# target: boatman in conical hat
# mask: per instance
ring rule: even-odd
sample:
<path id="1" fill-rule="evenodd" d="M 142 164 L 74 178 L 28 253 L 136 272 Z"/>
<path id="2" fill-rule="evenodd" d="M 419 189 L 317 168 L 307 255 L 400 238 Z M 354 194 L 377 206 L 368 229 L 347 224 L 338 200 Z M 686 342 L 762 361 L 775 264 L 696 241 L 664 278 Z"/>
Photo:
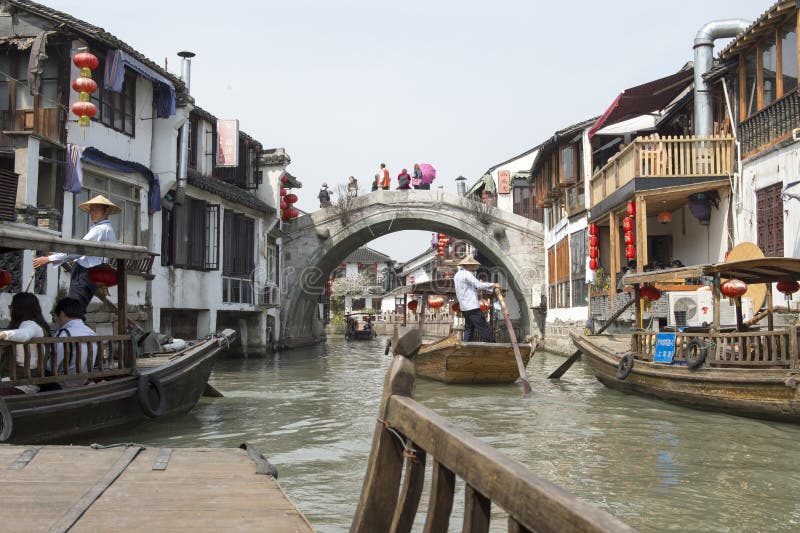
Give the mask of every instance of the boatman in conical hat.
<path id="1" fill-rule="evenodd" d="M 480 307 L 478 296 L 478 290 L 485 290 L 489 291 L 499 287 L 498 284 L 483 282 L 477 279 L 472 272 L 481 264 L 469 255 L 458 263 L 458 271 L 453 278 L 456 295 L 464 320 L 464 342 L 471 342 L 477 332 L 478 339 L 487 342 L 496 342 Z"/>
<path id="2" fill-rule="evenodd" d="M 88 270 L 105 262 L 105 258 L 85 255 L 58 253 L 34 258 L 33 267 L 37 268 L 50 264 L 59 266 L 65 262 L 72 262 L 70 286 L 68 297 L 73 298 L 79 301 L 85 314 L 86 308 L 96 292 L 96 286 L 88 279 Z M 116 236 L 108 217 L 121 211 L 119 207 L 102 195 L 98 195 L 93 198 L 79 205 L 79 209 L 89 214 L 92 223 L 83 240 L 101 242 L 116 242 Z"/>

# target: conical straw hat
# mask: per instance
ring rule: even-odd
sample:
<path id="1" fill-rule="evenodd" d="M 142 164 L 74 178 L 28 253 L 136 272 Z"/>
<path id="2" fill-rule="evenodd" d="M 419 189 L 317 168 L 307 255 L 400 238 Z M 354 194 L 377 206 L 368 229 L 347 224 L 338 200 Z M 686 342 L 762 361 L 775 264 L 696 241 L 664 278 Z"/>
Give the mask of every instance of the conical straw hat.
<path id="1" fill-rule="evenodd" d="M 122 209 L 102 195 L 98 195 L 88 201 L 79 204 L 79 207 L 82 211 L 89 212 L 91 206 L 95 205 L 107 207 L 109 208 L 109 214 L 115 214 L 121 212 Z"/>
<path id="2" fill-rule="evenodd" d="M 460 266 L 480 266 L 480 263 L 476 260 L 470 256 L 468 255 L 457 264 Z"/>

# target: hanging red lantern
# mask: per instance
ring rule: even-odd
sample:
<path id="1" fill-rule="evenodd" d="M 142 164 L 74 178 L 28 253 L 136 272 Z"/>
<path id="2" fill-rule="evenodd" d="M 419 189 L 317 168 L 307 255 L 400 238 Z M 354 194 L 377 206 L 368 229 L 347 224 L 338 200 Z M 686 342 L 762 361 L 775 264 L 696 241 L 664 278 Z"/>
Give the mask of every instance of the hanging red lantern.
<path id="1" fill-rule="evenodd" d="M 96 82 L 91 78 L 79 77 L 72 81 L 72 89 L 79 93 L 83 92 L 88 93 L 94 93 L 98 89 Z"/>
<path id="2" fill-rule="evenodd" d="M 5 270 L 0 270 L 0 291 L 8 287 L 12 284 L 13 280 L 12 276 L 10 272 Z"/>
<path id="3" fill-rule="evenodd" d="M 782 293 L 786 296 L 787 300 L 791 300 L 791 295 L 799 290 L 800 290 L 800 284 L 796 281 L 791 281 L 787 282 L 777 282 L 777 290 Z"/>
<path id="4" fill-rule="evenodd" d="M 283 211 L 282 217 L 281 217 L 283 221 L 288 221 L 295 218 L 299 215 L 299 211 L 295 208 L 290 206 L 291 207 L 289 207 Z"/>
<path id="5" fill-rule="evenodd" d="M 458 302 L 454 302 L 451 306 L 451 311 L 454 313 L 459 313 L 462 311 Z"/>
<path id="6" fill-rule="evenodd" d="M 91 53 L 85 52 L 81 52 L 76 54 L 73 58 L 73 62 L 78 68 L 82 69 L 86 68 L 92 70 L 96 69 L 99 65 L 99 61 L 97 57 Z"/>
<path id="7" fill-rule="evenodd" d="M 597 259 L 590 259 L 589 264 L 589 266 L 590 270 L 594 271 L 597 270 L 598 264 L 598 263 Z"/>
<path id="8" fill-rule="evenodd" d="M 284 184 L 288 181 L 288 175 L 284 173 L 281 177 L 280 179 L 281 183 L 285 183 Z"/>
<path id="9" fill-rule="evenodd" d="M 636 215 L 636 206 L 634 201 L 628 201 L 626 207 L 626 214 L 630 217 L 635 217 Z"/>
<path id="10" fill-rule="evenodd" d="M 445 234 L 441 233 L 439 233 L 438 236 L 439 239 L 441 239 L 445 238 Z"/>
<path id="11" fill-rule="evenodd" d="M 488 299 L 481 299 L 479 304 L 480 312 L 484 312 L 488 311 L 491 307 L 491 301 Z"/>
<path id="12" fill-rule="evenodd" d="M 79 117 L 78 124 L 81 126 L 88 126 L 90 123 L 90 118 L 96 115 L 97 109 L 95 105 L 90 102 L 79 101 L 72 104 L 71 109 L 73 113 Z"/>
<path id="13" fill-rule="evenodd" d="M 599 243 L 599 240 L 597 236 L 590 236 L 589 239 L 589 246 L 592 247 L 597 247 Z"/>
<path id="14" fill-rule="evenodd" d="M 720 289 L 721 293 L 725 296 L 729 298 L 737 298 L 742 296 L 747 290 L 748 286 L 744 281 L 737 279 L 729 279 L 721 284 Z"/>
<path id="15" fill-rule="evenodd" d="M 282 197 L 286 196 L 287 192 L 288 191 L 284 188 L 280 188 L 280 196 Z"/>
<path id="16" fill-rule="evenodd" d="M 283 210 L 287 209 L 288 208 L 288 204 L 282 199 L 280 202 L 280 209 Z"/>
<path id="17" fill-rule="evenodd" d="M 114 287 L 117 283 L 117 270 L 107 263 L 103 263 L 91 268 L 87 272 L 89 281 L 98 287 L 103 288 Z"/>
<path id="18" fill-rule="evenodd" d="M 649 301 L 657 301 L 661 296 L 661 291 L 653 286 L 648 285 L 640 288 L 639 293 L 640 297 L 645 299 Z"/>
<path id="19" fill-rule="evenodd" d="M 591 223 L 593 224 L 589 224 L 589 235 L 592 236 L 597 236 L 598 234 L 598 228 L 597 224 Z"/>
<path id="20" fill-rule="evenodd" d="M 286 195 L 285 194 L 284 200 L 289 204 L 293 204 L 297 202 L 298 201 L 298 197 L 296 194 L 290 193 Z"/>
<path id="21" fill-rule="evenodd" d="M 622 223 L 622 227 L 624 231 L 633 231 L 634 227 L 633 219 L 630 217 L 625 217 Z"/>
<path id="22" fill-rule="evenodd" d="M 433 309 L 437 309 L 443 306 L 445 302 L 445 297 L 437 295 L 433 295 L 428 297 L 427 303 L 428 307 Z"/>
<path id="23" fill-rule="evenodd" d="M 671 222 L 671 213 L 667 211 L 663 211 L 658 214 L 657 218 L 659 223 L 662 224 L 666 224 Z"/>
<path id="24" fill-rule="evenodd" d="M 407 306 L 408 310 L 412 311 L 416 311 L 418 307 L 418 301 L 416 300 L 412 300 L 408 302 Z"/>
<path id="25" fill-rule="evenodd" d="M 634 245 L 627 245 L 625 249 L 626 251 L 626 258 L 630 260 L 631 259 L 635 259 L 636 257 L 636 249 Z"/>
<path id="26" fill-rule="evenodd" d="M 331 289 L 327 289 L 326 291 L 326 295 L 329 296 L 330 296 L 334 293 L 333 292 Z"/>
<path id="27" fill-rule="evenodd" d="M 635 237 L 633 232 L 631 231 L 626 231 L 624 234 L 624 243 L 627 245 L 635 244 Z"/>
<path id="28" fill-rule="evenodd" d="M 440 257 L 444 257 L 445 253 L 443 249 L 442 251 L 441 248 L 438 253 L 438 254 Z"/>
<path id="29" fill-rule="evenodd" d="M 597 259 L 599 254 L 598 249 L 596 248 L 590 248 L 589 251 L 589 255 L 590 259 Z"/>

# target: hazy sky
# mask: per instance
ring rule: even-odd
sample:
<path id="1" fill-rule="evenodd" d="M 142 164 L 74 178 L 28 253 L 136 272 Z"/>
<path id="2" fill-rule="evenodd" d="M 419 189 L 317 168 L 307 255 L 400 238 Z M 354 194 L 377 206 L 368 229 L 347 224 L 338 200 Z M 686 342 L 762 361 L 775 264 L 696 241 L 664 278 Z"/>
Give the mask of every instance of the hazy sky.
<path id="1" fill-rule="evenodd" d="M 773 3 L 759 0 L 585 1 L 403 1 L 390 3 L 379 0 L 320 1 L 296 0 L 273 1 L 139 0 L 135 2 L 100 0 L 43 0 L 45 4 L 102 27 L 161 65 L 167 57 L 170 72 L 179 73 L 178 50 L 194 50 L 191 91 L 200 106 L 220 118 L 238 118 L 242 129 L 268 147 L 285 147 L 293 160 L 288 170 L 303 182 L 298 207 L 309 211 L 318 207 L 316 195 L 323 180 L 332 185 L 354 174 L 364 189 L 382 161 L 388 165 L 396 188 L 396 174 L 417 162 L 429 162 L 437 168 L 437 182 L 454 191 L 456 177 L 463 174 L 471 184 L 489 167 L 523 152 L 547 139 L 558 129 L 602 113 L 622 89 L 673 73 L 692 58 L 692 43 L 697 30 L 708 21 L 725 18 L 755 19 Z M 400 261 L 418 254 L 429 239 L 425 232 L 406 232 L 373 241 L 370 245 Z"/>

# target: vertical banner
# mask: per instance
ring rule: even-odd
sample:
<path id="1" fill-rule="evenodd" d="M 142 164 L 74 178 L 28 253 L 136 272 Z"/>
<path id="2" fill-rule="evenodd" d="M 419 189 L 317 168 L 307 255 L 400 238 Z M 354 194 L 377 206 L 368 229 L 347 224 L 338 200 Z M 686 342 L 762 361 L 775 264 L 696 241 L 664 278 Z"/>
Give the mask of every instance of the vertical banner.
<path id="1" fill-rule="evenodd" d="M 506 194 L 510 193 L 510 170 L 499 170 L 498 173 L 498 194 Z"/>
<path id="2" fill-rule="evenodd" d="M 238 140 L 239 126 L 238 120 L 223 120 L 217 119 L 217 126 L 216 167 L 237 167 L 239 159 L 239 144 Z"/>

